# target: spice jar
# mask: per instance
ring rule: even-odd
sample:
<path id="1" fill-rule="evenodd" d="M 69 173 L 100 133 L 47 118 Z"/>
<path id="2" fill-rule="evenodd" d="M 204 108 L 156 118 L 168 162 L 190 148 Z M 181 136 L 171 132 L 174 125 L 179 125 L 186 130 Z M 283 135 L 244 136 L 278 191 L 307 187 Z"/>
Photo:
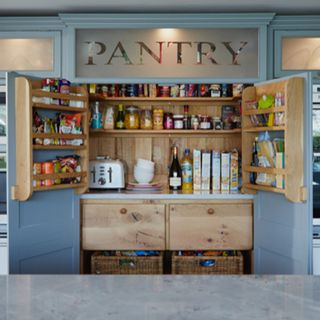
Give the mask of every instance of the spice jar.
<path id="1" fill-rule="evenodd" d="M 173 118 L 174 125 L 174 129 L 183 129 L 183 120 L 184 116 L 182 115 L 174 115 Z"/>
<path id="2" fill-rule="evenodd" d="M 173 129 L 173 114 L 168 112 L 167 112 L 165 113 L 164 114 L 164 128 L 167 129 Z"/>
<path id="3" fill-rule="evenodd" d="M 220 117 L 213 117 L 213 129 L 216 130 L 221 130 L 222 128 L 222 123 Z"/>
<path id="4" fill-rule="evenodd" d="M 201 129 L 205 130 L 210 129 L 210 124 L 209 117 L 205 115 L 204 116 L 200 116 L 200 129 Z"/>
<path id="5" fill-rule="evenodd" d="M 200 129 L 199 128 L 199 121 L 197 116 L 196 115 L 192 115 L 191 118 L 191 129 L 196 130 Z"/>
<path id="6" fill-rule="evenodd" d="M 152 115 L 151 110 L 145 109 L 147 110 L 142 110 L 140 114 L 140 125 L 141 129 L 149 130 L 152 129 Z"/>
<path id="7" fill-rule="evenodd" d="M 162 130 L 163 128 L 163 109 L 158 108 L 153 110 L 153 129 L 156 130 Z"/>
<path id="8" fill-rule="evenodd" d="M 139 129 L 139 111 L 138 107 L 132 106 L 130 106 L 126 108 L 125 119 L 125 128 L 128 129 Z"/>

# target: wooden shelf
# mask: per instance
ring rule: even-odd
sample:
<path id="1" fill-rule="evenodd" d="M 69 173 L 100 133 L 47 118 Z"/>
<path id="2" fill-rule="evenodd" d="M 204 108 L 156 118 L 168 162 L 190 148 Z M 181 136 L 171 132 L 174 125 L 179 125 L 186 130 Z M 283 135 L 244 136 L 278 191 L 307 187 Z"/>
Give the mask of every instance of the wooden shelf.
<path id="1" fill-rule="evenodd" d="M 43 174 L 33 175 L 33 180 L 38 180 L 55 179 L 74 178 L 79 177 L 83 177 L 87 176 L 87 173 L 85 172 L 74 172 L 70 173 L 61 173 L 47 174 Z"/>
<path id="2" fill-rule="evenodd" d="M 32 138 L 41 138 L 45 139 L 45 138 L 49 139 L 53 138 L 51 139 L 86 139 L 86 135 L 84 134 L 68 134 L 50 133 L 33 133 L 32 136 Z"/>
<path id="3" fill-rule="evenodd" d="M 64 184 L 49 186 L 45 186 L 35 187 L 34 186 L 33 191 L 47 191 L 54 190 L 65 189 L 69 189 L 74 188 L 72 189 L 81 188 L 87 188 L 87 185 L 83 183 L 78 183 L 80 184 Z"/>
<path id="4" fill-rule="evenodd" d="M 99 94 L 90 94 L 89 98 L 91 99 L 89 100 L 111 101 L 116 102 L 125 102 L 123 101 L 132 102 L 146 101 L 149 102 L 235 102 L 241 100 L 241 97 L 185 97 L 104 97 L 103 95 Z"/>
<path id="5" fill-rule="evenodd" d="M 243 111 L 243 115 L 251 115 L 266 114 L 280 112 L 286 112 L 286 107 L 284 106 L 280 107 L 274 108 L 263 109 L 255 110 L 257 109 L 249 110 L 245 110 Z"/>
<path id="6" fill-rule="evenodd" d="M 284 175 L 287 173 L 286 169 L 276 168 L 269 168 L 261 167 L 249 166 L 245 166 L 244 169 L 244 171 L 249 172 L 264 173 L 271 174 Z"/>
<path id="7" fill-rule="evenodd" d="M 259 185 L 253 184 L 244 184 L 243 187 L 245 189 L 253 189 L 259 191 L 265 191 L 278 193 L 285 194 L 285 189 L 276 188 L 268 186 Z"/>
<path id="8" fill-rule="evenodd" d="M 33 108 L 43 109 L 50 110 L 65 111 L 81 113 L 88 112 L 88 109 L 86 108 L 81 108 L 66 106 L 50 104 L 38 103 L 33 103 Z"/>
<path id="9" fill-rule="evenodd" d="M 148 137 L 153 136 L 173 135 L 178 136 L 207 136 L 216 135 L 231 136 L 235 134 L 241 134 L 241 129 L 225 130 L 164 130 L 166 129 L 160 130 L 145 130 L 141 129 L 131 130 L 117 130 L 95 129 L 91 129 L 89 133 L 96 134 L 106 134 L 112 136 L 129 136 L 127 135 L 143 136 L 147 135 Z"/>
<path id="10" fill-rule="evenodd" d="M 272 131 L 284 131 L 286 130 L 285 126 L 271 126 L 273 127 L 263 126 L 265 127 L 260 127 L 244 128 L 242 129 L 244 133 L 245 132 L 255 132 Z"/>
<path id="11" fill-rule="evenodd" d="M 84 145 L 77 146 L 69 145 L 33 145 L 33 149 L 36 150 L 82 150 L 86 148 Z"/>
<path id="12" fill-rule="evenodd" d="M 82 101 L 86 102 L 87 101 L 87 97 L 84 95 L 78 95 L 66 94 L 51 92 L 45 91 L 41 89 L 35 89 L 31 90 L 31 96 L 42 97 L 46 97 L 59 99 L 66 100 L 78 101 Z"/>

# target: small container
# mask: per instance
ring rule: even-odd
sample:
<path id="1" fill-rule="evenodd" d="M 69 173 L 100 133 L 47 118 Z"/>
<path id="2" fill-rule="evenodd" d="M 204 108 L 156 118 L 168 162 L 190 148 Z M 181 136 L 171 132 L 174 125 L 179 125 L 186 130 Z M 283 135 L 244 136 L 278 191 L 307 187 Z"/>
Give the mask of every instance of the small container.
<path id="1" fill-rule="evenodd" d="M 163 128 L 163 117 L 164 113 L 163 109 L 158 108 L 153 110 L 153 129 L 156 130 L 162 130 Z"/>
<path id="2" fill-rule="evenodd" d="M 139 108 L 134 106 L 130 106 L 126 108 L 125 119 L 125 128 L 128 129 L 139 129 Z"/>
<path id="3" fill-rule="evenodd" d="M 183 129 L 183 120 L 184 116 L 182 115 L 173 115 L 174 130 L 175 129 Z"/>
<path id="4" fill-rule="evenodd" d="M 233 123 L 234 121 L 234 127 L 237 128 L 241 128 L 241 117 L 239 116 L 235 116 L 234 119 Z"/>
<path id="5" fill-rule="evenodd" d="M 172 129 L 174 128 L 173 121 L 173 114 L 168 112 L 164 113 L 164 129 Z"/>
<path id="6" fill-rule="evenodd" d="M 127 84 L 126 87 L 126 96 L 129 97 L 134 97 L 138 96 L 138 85 L 136 84 Z"/>
<path id="7" fill-rule="evenodd" d="M 170 86 L 158 86 L 158 96 L 161 97 L 169 97 L 170 95 Z"/>
<path id="8" fill-rule="evenodd" d="M 42 164 L 39 162 L 34 162 L 33 165 L 33 174 L 36 175 L 41 174 L 42 168 Z"/>
<path id="9" fill-rule="evenodd" d="M 196 130 L 200 129 L 199 128 L 199 121 L 197 116 L 196 115 L 192 115 L 191 118 L 191 129 Z"/>
<path id="10" fill-rule="evenodd" d="M 211 97 L 220 97 L 221 95 L 221 86 L 218 84 L 211 84 L 209 88 L 209 92 Z"/>
<path id="11" fill-rule="evenodd" d="M 147 109 L 140 111 L 140 125 L 141 129 L 147 130 L 151 130 L 153 126 L 152 125 L 152 111 Z"/>
<path id="12" fill-rule="evenodd" d="M 211 129 L 210 128 L 210 124 L 209 117 L 205 115 L 204 116 L 200 116 L 200 126 L 199 124 L 200 129 L 205 130 Z"/>
<path id="13" fill-rule="evenodd" d="M 47 161 L 49 162 L 43 162 L 42 165 L 42 173 L 45 174 L 53 174 L 54 172 L 54 165 L 52 161 Z M 50 179 L 46 179 L 45 181 L 44 179 L 44 186 L 52 186 L 54 184 L 54 180 Z"/>
<path id="14" fill-rule="evenodd" d="M 221 97 L 232 97 L 233 92 L 233 88 L 232 84 L 221 84 Z"/>
<path id="15" fill-rule="evenodd" d="M 221 117 L 213 117 L 212 123 L 213 125 L 213 129 L 216 130 L 221 130 L 222 128 L 222 122 L 220 118 Z"/>

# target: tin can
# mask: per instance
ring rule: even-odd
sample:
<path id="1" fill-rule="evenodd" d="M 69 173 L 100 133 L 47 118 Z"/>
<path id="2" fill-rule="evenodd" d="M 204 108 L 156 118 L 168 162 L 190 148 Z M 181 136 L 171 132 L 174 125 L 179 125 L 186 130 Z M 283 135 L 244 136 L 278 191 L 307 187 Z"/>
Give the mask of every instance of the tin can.
<path id="1" fill-rule="evenodd" d="M 43 162 L 42 165 L 42 173 L 45 174 L 53 174 L 54 172 L 54 167 L 53 162 L 49 162 Z M 44 180 L 44 186 L 52 186 L 54 182 L 52 179 L 48 179 Z"/>
<path id="2" fill-rule="evenodd" d="M 197 96 L 197 85 L 195 84 L 189 84 L 188 89 L 187 93 L 188 92 L 187 96 L 189 97 L 193 97 Z"/>
<path id="3" fill-rule="evenodd" d="M 164 113 L 164 129 L 173 129 L 173 114 L 168 112 Z"/>
<path id="4" fill-rule="evenodd" d="M 138 96 L 138 85 L 136 84 L 127 84 L 126 87 L 126 96 L 129 97 L 134 97 Z"/>
<path id="5" fill-rule="evenodd" d="M 233 87 L 232 89 L 232 84 L 221 84 L 221 97 L 232 97 L 232 93 Z"/>
<path id="6" fill-rule="evenodd" d="M 54 173 L 60 173 L 61 168 L 61 164 L 60 161 L 56 160 L 54 160 L 53 163 L 54 169 Z M 61 178 L 56 179 L 54 180 L 54 184 L 61 184 Z"/>
<path id="7" fill-rule="evenodd" d="M 42 170 L 42 164 L 39 162 L 34 162 L 33 165 L 33 174 L 36 175 L 41 174 Z"/>
<path id="8" fill-rule="evenodd" d="M 121 84 L 120 92 L 120 96 L 123 97 L 127 96 L 126 95 L 126 84 Z"/>

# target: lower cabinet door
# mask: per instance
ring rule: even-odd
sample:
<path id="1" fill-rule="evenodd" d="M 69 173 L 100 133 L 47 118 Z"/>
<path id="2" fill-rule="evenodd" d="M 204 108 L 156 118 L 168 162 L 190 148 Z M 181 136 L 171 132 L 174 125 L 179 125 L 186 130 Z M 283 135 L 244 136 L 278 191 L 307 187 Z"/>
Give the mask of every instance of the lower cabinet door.
<path id="1" fill-rule="evenodd" d="M 165 250 L 165 205 L 145 204 L 82 204 L 82 250 Z"/>
<path id="2" fill-rule="evenodd" d="M 252 218 L 252 203 L 240 203 L 238 204 L 178 204 L 170 205 L 169 212 L 169 250 L 207 250 L 211 249 L 232 250 L 252 250 L 252 235 L 253 231 Z"/>

